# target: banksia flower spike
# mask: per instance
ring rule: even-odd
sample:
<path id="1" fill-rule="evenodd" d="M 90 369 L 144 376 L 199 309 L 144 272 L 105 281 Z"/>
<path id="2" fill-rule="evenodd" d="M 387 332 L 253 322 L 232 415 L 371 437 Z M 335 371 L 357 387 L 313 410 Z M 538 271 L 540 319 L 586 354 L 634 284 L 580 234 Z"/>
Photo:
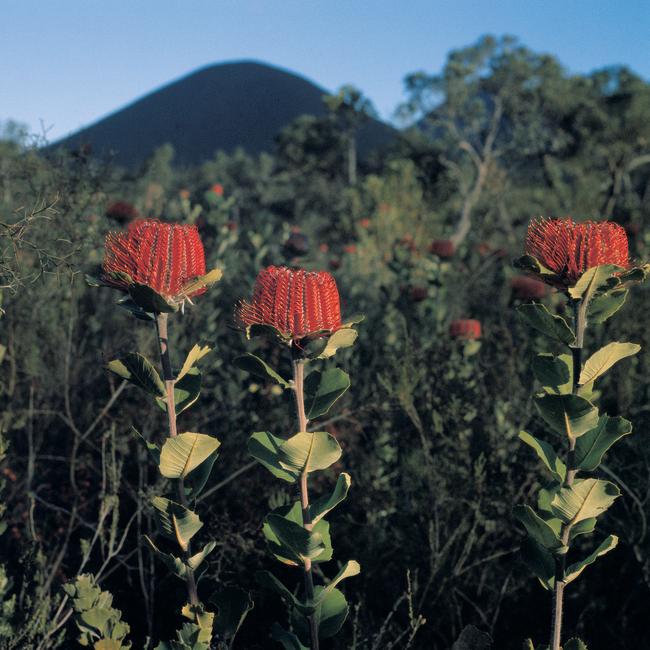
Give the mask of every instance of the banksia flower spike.
<path id="1" fill-rule="evenodd" d="M 450 336 L 454 338 L 469 340 L 477 340 L 481 338 L 482 332 L 481 322 L 474 319 L 458 319 L 451 322 L 449 330 Z"/>
<path id="2" fill-rule="evenodd" d="M 206 275 L 206 269 L 204 249 L 196 226 L 166 223 L 156 220 L 141 220 L 131 223 L 126 231 L 107 233 L 101 281 L 107 285 L 130 293 L 134 301 L 147 312 L 174 311 L 187 300 L 204 293 L 209 285 L 219 279 L 221 272 L 215 270 Z"/>
<path id="3" fill-rule="evenodd" d="M 589 221 L 578 223 L 568 219 L 538 219 L 531 222 L 528 229 L 525 248 L 527 255 L 532 257 L 542 267 L 537 271 L 548 284 L 570 287 L 574 285 L 588 269 L 603 265 L 612 265 L 624 270 L 630 267 L 627 235 L 624 228 L 616 223 L 607 221 L 599 222 Z"/>
<path id="4" fill-rule="evenodd" d="M 538 495 L 537 511 L 529 505 L 517 504 L 513 512 L 529 536 L 522 546 L 523 557 L 544 587 L 552 593 L 552 620 L 549 649 L 586 647 L 582 642 L 570 641 L 562 646 L 563 605 L 565 588 L 580 576 L 585 568 L 618 545 L 618 537 L 612 534 L 591 544 L 592 553 L 585 557 L 573 540 L 578 535 L 588 536 L 595 531 L 597 517 L 607 510 L 622 493 L 613 482 L 593 475 L 611 446 L 632 431 L 632 423 L 619 416 L 612 417 L 600 411 L 595 383 L 615 364 L 638 353 L 641 346 L 628 342 L 614 341 L 595 351 L 585 360 L 583 354 L 587 326 L 600 324 L 613 316 L 625 304 L 630 284 L 643 281 L 648 273 L 648 265 L 631 268 L 626 230 L 612 222 L 592 222 L 576 223 L 569 219 L 534 220 L 529 227 L 524 256 L 515 264 L 548 283 L 564 289 L 574 316 L 569 320 L 551 312 L 541 303 L 520 304 L 518 311 L 523 321 L 564 349 L 563 354 L 541 353 L 533 359 L 532 370 L 541 388 L 534 398 L 535 407 L 549 430 L 548 439 L 539 439 L 523 430 L 519 438 L 533 450 L 551 476 Z M 534 647 L 529 639 L 526 647 Z"/>
<path id="5" fill-rule="evenodd" d="M 290 341 L 329 335 L 342 327 L 339 293 L 334 278 L 328 273 L 324 271 L 313 272 L 285 267 L 270 266 L 260 272 L 255 283 L 251 302 L 242 301 L 236 309 L 236 318 L 247 330 L 253 325 L 266 326 L 275 329 L 281 338 Z"/>
<path id="6" fill-rule="evenodd" d="M 323 517 L 345 499 L 353 479 L 344 471 L 339 475 L 334 493 L 312 501 L 309 488 L 309 475 L 336 465 L 343 451 L 334 435 L 308 423 L 324 416 L 350 386 L 350 378 L 342 369 L 329 365 L 325 369 L 308 371 L 306 365 L 336 356 L 338 350 L 354 345 L 358 333 L 350 326 L 361 317 L 342 322 L 338 289 L 334 278 L 325 271 L 313 272 L 285 267 L 271 266 L 259 272 L 250 302 L 240 302 L 234 314 L 249 336 L 271 330 L 288 345 L 287 356 L 291 357 L 292 377 L 286 378 L 261 358 L 248 352 L 235 360 L 235 365 L 257 377 L 263 377 L 294 393 L 295 420 L 287 438 L 264 432 L 255 432 L 249 440 L 249 453 L 277 478 L 298 485 L 299 501 L 275 509 L 266 517 L 262 530 L 272 555 L 283 564 L 296 567 L 302 575 L 303 589 L 296 595 L 268 571 L 259 572 L 258 578 L 262 586 L 274 591 L 288 604 L 292 631 L 285 630 L 275 623 L 271 636 L 286 647 L 320 649 L 320 639 L 335 635 L 346 618 L 348 607 L 344 594 L 338 590 L 338 583 L 361 572 L 359 564 L 353 560 L 346 562 L 326 588 L 315 584 L 314 566 L 331 560 L 333 553 L 329 522 Z"/>

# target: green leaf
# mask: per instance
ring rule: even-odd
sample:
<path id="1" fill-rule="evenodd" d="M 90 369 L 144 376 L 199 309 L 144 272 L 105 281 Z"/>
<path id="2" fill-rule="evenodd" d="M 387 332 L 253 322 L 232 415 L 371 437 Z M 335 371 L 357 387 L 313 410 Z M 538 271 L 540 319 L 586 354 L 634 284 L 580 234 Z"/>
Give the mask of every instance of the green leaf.
<path id="1" fill-rule="evenodd" d="M 229 641 L 235 637 L 249 611 L 253 610 L 253 602 L 249 593 L 236 587 L 224 587 L 217 593 L 212 595 L 210 600 L 218 609 L 215 619 L 214 632 L 220 640 L 224 640 Z"/>
<path id="2" fill-rule="evenodd" d="M 586 433 L 577 440 L 575 452 L 575 463 L 576 469 L 587 471 L 593 471 L 599 466 L 605 453 L 618 440 L 632 432 L 632 424 L 627 420 L 619 416 L 612 418 L 604 414 L 600 418 L 597 426 Z"/>
<path id="3" fill-rule="evenodd" d="M 304 384 L 305 396 L 305 405 L 307 418 L 311 420 L 327 413 L 331 407 L 347 390 L 350 386 L 350 380 L 348 374 L 338 368 L 330 368 L 321 373 L 320 371 L 315 371 L 309 374 L 305 380 Z"/>
<path id="4" fill-rule="evenodd" d="M 276 641 L 282 644 L 284 650 L 309 650 L 309 648 L 301 643 L 296 635 L 283 629 L 278 623 L 273 623 L 271 630 L 271 638 Z"/>
<path id="5" fill-rule="evenodd" d="M 160 463 L 160 451 L 159 447 L 155 444 L 147 440 L 138 430 L 131 426 L 131 431 L 135 434 L 136 438 L 139 438 L 146 445 L 147 449 L 154 461 L 157 467 Z"/>
<path id="6" fill-rule="evenodd" d="M 310 505 L 309 509 L 312 522 L 316 523 L 324 516 L 346 498 L 351 484 L 351 478 L 349 474 L 345 473 L 341 473 L 338 478 L 336 485 L 333 491 L 330 495 L 326 495 L 316 500 Z"/>
<path id="7" fill-rule="evenodd" d="M 205 434 L 190 432 L 186 432 L 173 437 L 167 438 L 162 448 L 160 459 L 160 473 L 167 478 L 176 479 L 184 478 L 201 464 L 219 448 L 220 442 L 215 438 Z"/>
<path id="8" fill-rule="evenodd" d="M 555 563 L 553 555 L 546 549 L 535 541 L 530 536 L 524 540 L 521 546 L 522 559 L 538 579 L 544 588 L 548 590 L 553 590 L 555 574 Z"/>
<path id="9" fill-rule="evenodd" d="M 570 486 L 562 487 L 555 496 L 551 504 L 552 513 L 559 518 L 566 524 L 573 524 L 592 517 L 596 517 L 610 507 L 614 501 L 620 494 L 619 488 L 614 484 L 608 481 L 596 479 L 578 479 Z"/>
<path id="10" fill-rule="evenodd" d="M 347 617 L 348 611 L 348 604 L 342 592 L 337 589 L 332 589 L 321 601 L 315 613 L 318 624 L 318 632 L 320 638 L 328 638 L 337 634 L 341 628 Z M 302 641 L 308 642 L 309 638 L 309 627 L 308 620 L 305 615 L 294 609 L 292 613 L 292 623 Z M 314 589 L 315 594 L 317 600 L 324 590 L 323 586 L 318 586 Z"/>
<path id="11" fill-rule="evenodd" d="M 568 289 L 569 295 L 576 300 L 581 300 L 587 302 L 598 292 L 604 291 L 619 284 L 619 280 L 614 277 L 615 273 L 623 269 L 615 265 L 600 265 L 600 266 L 589 268 L 579 279 L 574 286 Z"/>
<path id="12" fill-rule="evenodd" d="M 198 277 L 182 287 L 181 293 L 188 296 L 203 288 L 208 288 L 220 280 L 223 274 L 221 269 L 217 268 L 214 268 L 204 275 Z"/>
<path id="13" fill-rule="evenodd" d="M 127 288 L 132 299 L 143 311 L 153 313 L 172 313 L 178 310 L 178 305 L 173 304 L 164 297 L 156 292 L 148 286 L 140 284 L 134 283 Z"/>
<path id="14" fill-rule="evenodd" d="M 146 534 L 144 537 L 154 552 L 165 564 L 172 573 L 181 579 L 185 579 L 187 572 L 187 565 L 179 558 L 173 555 L 160 551 L 153 542 Z"/>
<path id="15" fill-rule="evenodd" d="M 352 346 L 358 337 L 357 331 L 351 328 L 341 328 L 335 332 L 327 339 L 327 343 L 324 349 L 317 358 L 322 359 L 326 359 L 335 355 L 338 350 Z"/>
<path id="16" fill-rule="evenodd" d="M 637 354 L 641 348 L 638 344 L 628 343 L 612 342 L 602 348 L 589 357 L 581 372 L 579 383 L 583 385 L 593 381 L 603 374 L 616 363 L 622 359 Z"/>
<path id="17" fill-rule="evenodd" d="M 286 380 L 262 359 L 250 353 L 246 353 L 234 359 L 233 364 L 240 369 L 246 371 L 255 376 L 265 379 L 269 378 L 280 385 L 285 389 L 292 388 L 291 382 Z"/>
<path id="18" fill-rule="evenodd" d="M 209 353 L 210 353 L 212 349 L 209 345 L 202 346 L 195 344 L 188 354 L 182 367 L 175 380 L 178 381 L 184 377 L 196 363 Z"/>
<path id="19" fill-rule="evenodd" d="M 263 570 L 261 571 L 257 571 L 255 575 L 257 581 L 262 588 L 268 589 L 277 593 L 280 597 L 284 598 L 287 603 L 295 607 L 299 606 L 300 603 L 294 594 L 278 579 L 269 571 Z"/>
<path id="20" fill-rule="evenodd" d="M 628 293 L 628 289 L 621 289 L 612 291 L 595 296 L 590 302 L 588 306 L 587 317 L 589 322 L 599 324 L 604 322 L 617 312 L 625 303 Z"/>
<path id="21" fill-rule="evenodd" d="M 517 310 L 521 318 L 530 326 L 549 337 L 567 345 L 573 343 L 575 336 L 573 332 L 565 320 L 560 316 L 552 315 L 545 306 L 535 302 L 535 304 L 522 304 Z"/>
<path id="22" fill-rule="evenodd" d="M 295 566 L 303 563 L 303 558 L 290 547 L 283 543 L 270 526 L 265 523 L 263 527 L 263 533 L 268 543 L 271 553 L 282 563 Z M 322 519 L 313 525 L 312 534 L 320 536 L 323 548 L 315 557 L 311 558 L 313 563 L 322 563 L 330 560 L 333 555 L 329 524 L 326 520 Z M 274 510 L 269 514 L 280 516 L 303 529 L 303 518 L 301 505 L 298 501 L 289 506 L 282 506 Z"/>
<path id="23" fill-rule="evenodd" d="M 577 523 L 571 528 L 570 533 L 570 539 L 572 540 L 578 536 L 584 534 L 589 534 L 593 532 L 595 528 L 597 521 L 597 517 L 592 517 L 583 520 Z"/>
<path id="24" fill-rule="evenodd" d="M 563 482 L 566 476 L 566 465 L 557 455 L 552 446 L 546 442 L 538 439 L 525 431 L 521 431 L 518 436 L 523 442 L 532 448 L 540 459 L 558 482 Z"/>
<path id="25" fill-rule="evenodd" d="M 200 394 L 201 384 L 201 374 L 198 368 L 192 367 L 182 378 L 174 383 L 174 396 L 177 415 L 191 406 L 198 398 Z M 166 397 L 155 400 L 161 408 L 166 412 Z"/>
<path id="26" fill-rule="evenodd" d="M 572 564 L 568 567 L 565 575 L 566 577 L 566 582 L 570 582 L 576 579 L 588 565 L 593 564 L 600 556 L 604 555 L 615 548 L 619 541 L 617 536 L 613 535 L 609 535 L 591 554 L 582 560 Z"/>
<path id="27" fill-rule="evenodd" d="M 588 650 L 587 646 L 583 641 L 578 638 L 572 638 L 563 646 L 563 650 Z"/>
<path id="28" fill-rule="evenodd" d="M 212 541 L 207 543 L 201 551 L 193 555 L 188 559 L 188 563 L 191 568 L 195 571 L 201 564 L 208 555 L 213 551 L 216 546 L 216 542 Z"/>
<path id="29" fill-rule="evenodd" d="M 280 447 L 285 443 L 284 439 L 275 436 L 268 432 L 254 432 L 248 440 L 248 448 L 250 455 L 272 473 L 276 477 L 291 483 L 295 482 L 299 475 L 299 473 L 285 468 L 280 462 L 278 455 Z"/>
<path id="30" fill-rule="evenodd" d="M 489 635 L 483 632 L 482 632 L 473 625 L 467 625 L 462 631 L 460 635 L 450 650 L 490 650 L 492 647 L 492 641 Z"/>
<path id="31" fill-rule="evenodd" d="M 264 530 L 268 540 L 270 531 L 272 542 L 274 537 L 280 545 L 288 549 L 303 562 L 305 558 L 313 559 L 322 553 L 325 548 L 321 534 L 314 531 L 310 532 L 306 530 L 300 525 L 283 516 L 272 513 L 266 516 Z"/>
<path id="32" fill-rule="evenodd" d="M 598 409 L 587 400 L 576 395 L 547 395 L 535 397 L 535 403 L 542 417 L 552 428 L 556 433 L 573 438 L 577 438 L 596 426 L 598 422 Z"/>
<path id="33" fill-rule="evenodd" d="M 218 449 L 211 454 L 199 465 L 192 472 L 187 478 L 185 482 L 185 487 L 187 490 L 189 498 L 196 499 L 200 494 L 204 488 L 208 480 L 214 464 L 219 455 Z"/>
<path id="34" fill-rule="evenodd" d="M 533 360 L 532 366 L 535 377 L 543 386 L 546 392 L 558 394 L 567 394 L 571 392 L 572 388 L 572 359 L 570 355 L 564 354 L 557 357 L 547 353 L 536 355 Z"/>
<path id="35" fill-rule="evenodd" d="M 558 535 L 548 523 L 536 514 L 534 510 L 529 506 L 525 505 L 518 505 L 513 508 L 513 514 L 522 524 L 526 529 L 529 535 L 542 546 L 547 549 L 554 551 L 559 551 L 564 548 Z"/>
<path id="36" fill-rule="evenodd" d="M 339 444 L 333 436 L 326 432 L 300 432 L 283 442 L 278 451 L 278 460 L 284 469 L 297 474 L 319 470 L 326 469 L 340 458 L 342 452 Z"/>
<path id="37" fill-rule="evenodd" d="M 169 538 L 177 541 L 183 551 L 187 551 L 189 543 L 192 538 L 203 525 L 198 515 L 183 506 L 164 497 L 154 496 L 150 501 L 158 513 L 158 520 L 162 533 Z"/>
<path id="38" fill-rule="evenodd" d="M 153 395 L 158 396 L 165 396 L 165 386 L 158 373 L 151 363 L 143 356 L 138 353 L 130 353 L 113 360 L 107 364 L 107 369 L 124 379 Z"/>
<path id="39" fill-rule="evenodd" d="M 315 606 L 319 606 L 336 587 L 341 581 L 357 575 L 360 573 L 361 569 L 360 564 L 356 561 L 352 560 L 346 562 L 334 578 L 330 581 L 328 585 L 322 588 L 319 595 L 315 594 L 313 602 Z"/>
<path id="40" fill-rule="evenodd" d="M 127 311 L 140 320 L 151 322 L 155 321 L 155 316 L 151 313 L 145 311 L 140 307 L 129 297 L 125 297 L 115 303 L 118 307 Z"/>

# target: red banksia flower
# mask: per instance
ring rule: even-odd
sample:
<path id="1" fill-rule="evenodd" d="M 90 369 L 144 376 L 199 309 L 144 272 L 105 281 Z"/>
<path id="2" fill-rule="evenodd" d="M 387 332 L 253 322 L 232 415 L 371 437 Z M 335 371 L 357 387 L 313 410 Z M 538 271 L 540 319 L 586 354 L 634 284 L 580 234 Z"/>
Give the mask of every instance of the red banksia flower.
<path id="1" fill-rule="evenodd" d="M 206 288 L 202 286 L 189 293 L 184 293 L 184 288 L 196 278 L 205 275 L 206 271 L 204 249 L 196 226 L 165 223 L 155 220 L 138 220 L 129 225 L 127 231 L 107 233 L 102 278 L 107 284 L 126 291 L 132 283 L 145 285 L 166 298 L 175 299 L 195 296 L 205 292 Z"/>
<path id="2" fill-rule="evenodd" d="M 274 328 L 287 339 L 296 340 L 315 335 L 334 332 L 342 326 L 339 295 L 335 279 L 325 271 L 313 272 L 285 267 L 270 266 L 258 273 L 251 302 L 241 302 L 236 309 L 236 318 L 245 328 L 254 325 L 266 325 Z"/>
<path id="3" fill-rule="evenodd" d="M 455 252 L 455 247 L 454 243 L 450 240 L 434 240 L 429 247 L 429 252 L 436 255 L 442 259 L 448 259 L 454 256 Z"/>
<path id="4" fill-rule="evenodd" d="M 514 296 L 519 299 L 539 299 L 543 298 L 548 294 L 549 290 L 548 286 L 544 283 L 536 279 L 524 276 L 518 276 L 511 279 L 510 285 Z"/>
<path id="5" fill-rule="evenodd" d="M 468 340 L 475 340 L 481 338 L 482 332 L 481 322 L 473 319 L 460 319 L 451 321 L 449 331 L 451 337 Z"/>
<path id="6" fill-rule="evenodd" d="M 624 228 L 610 221 L 598 222 L 589 221 L 578 223 L 568 219 L 545 219 L 533 220 L 529 225 L 525 249 L 527 254 L 533 256 L 545 267 L 552 271 L 556 276 L 550 282 L 571 286 L 590 268 L 605 264 L 610 264 L 625 268 L 630 267 L 627 235 Z"/>
<path id="7" fill-rule="evenodd" d="M 221 184 L 217 183 L 216 183 L 212 185 L 211 190 L 215 195 L 219 196 L 223 196 L 224 192 L 224 188 Z"/>

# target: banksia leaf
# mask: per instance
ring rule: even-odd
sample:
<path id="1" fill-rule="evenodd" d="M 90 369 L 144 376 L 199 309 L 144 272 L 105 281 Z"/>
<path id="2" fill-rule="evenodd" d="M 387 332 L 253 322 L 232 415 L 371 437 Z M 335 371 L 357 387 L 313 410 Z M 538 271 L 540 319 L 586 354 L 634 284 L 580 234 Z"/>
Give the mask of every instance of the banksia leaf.
<path id="1" fill-rule="evenodd" d="M 311 420 L 326 414 L 334 403 L 347 391 L 350 386 L 350 380 L 348 375 L 342 370 L 338 368 L 331 368 L 322 372 L 316 371 L 309 374 L 305 380 L 304 386 L 305 392 L 305 406 L 307 418 Z"/>
<path id="2" fill-rule="evenodd" d="M 517 310 L 518 314 L 528 325 L 550 338 L 558 341 L 566 345 L 571 344 L 575 338 L 575 334 L 564 319 L 560 316 L 551 314 L 546 307 L 539 303 L 521 305 Z"/>
<path id="3" fill-rule="evenodd" d="M 598 425 L 579 438 L 576 443 L 575 456 L 575 465 L 578 470 L 592 471 L 598 467 L 608 449 L 620 439 L 632 433 L 632 424 L 627 420 L 619 416 L 612 418 L 604 414 L 599 420 Z"/>
<path id="4" fill-rule="evenodd" d="M 181 505 L 166 498 L 156 496 L 151 499 L 152 504 L 158 513 L 158 520 L 162 533 L 171 539 L 175 539 L 183 551 L 187 551 L 189 543 L 192 538 L 200 529 L 203 525 L 197 514 Z"/>
<path id="5" fill-rule="evenodd" d="M 205 434 L 186 432 L 167 439 L 162 447 L 159 466 L 161 474 L 167 478 L 176 479 L 185 478 L 219 448 L 220 442 L 215 438 Z"/>
<path id="6" fill-rule="evenodd" d="M 326 469 L 340 458 L 342 452 L 339 444 L 333 436 L 326 432 L 300 432 L 283 442 L 278 451 L 278 459 L 282 467 L 298 474 Z"/>
<path id="7" fill-rule="evenodd" d="M 598 409 L 589 401 L 576 395 L 547 395 L 535 398 L 535 404 L 544 420 L 549 424 L 556 433 L 569 438 L 577 438 L 596 426 L 598 422 Z"/>
<path id="8" fill-rule="evenodd" d="M 257 432 L 252 434 L 248 441 L 249 454 L 267 469 L 276 477 L 288 482 L 295 482 L 298 477 L 298 472 L 286 467 L 280 462 L 279 455 L 280 448 L 286 441 L 267 432 Z"/>
<path id="9" fill-rule="evenodd" d="M 616 498 L 620 496 L 620 489 L 611 482 L 597 479 L 578 479 L 570 486 L 562 487 L 556 494 L 551 504 L 551 508 L 554 514 L 566 524 L 574 524 L 591 517 L 596 517 L 612 505 Z"/>
<path id="10" fill-rule="evenodd" d="M 618 543 L 618 537 L 615 535 L 609 535 L 589 556 L 578 562 L 571 564 L 566 571 L 566 581 L 570 582 L 576 579 L 588 565 L 593 564 L 600 556 L 604 555 L 615 548 Z"/>
<path id="11" fill-rule="evenodd" d="M 581 386 L 594 381 L 620 360 L 636 354 L 642 349 L 638 344 L 628 343 L 612 342 L 602 348 L 593 354 L 586 362 L 580 374 L 579 382 Z"/>
<path id="12" fill-rule="evenodd" d="M 138 353 L 129 353 L 121 357 L 110 361 L 107 365 L 107 369 L 119 376 L 149 393 L 158 397 L 165 395 L 165 385 L 153 365 L 143 356 Z"/>

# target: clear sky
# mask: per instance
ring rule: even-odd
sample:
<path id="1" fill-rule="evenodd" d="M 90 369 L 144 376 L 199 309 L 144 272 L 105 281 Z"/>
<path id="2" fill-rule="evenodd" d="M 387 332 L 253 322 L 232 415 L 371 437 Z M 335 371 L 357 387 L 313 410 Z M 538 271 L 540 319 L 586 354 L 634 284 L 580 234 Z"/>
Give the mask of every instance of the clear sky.
<path id="1" fill-rule="evenodd" d="M 154 89 L 207 64 L 240 59 L 257 59 L 295 71 L 331 91 L 348 82 L 360 87 L 371 99 L 382 117 L 389 119 L 402 98 L 403 76 L 416 70 L 440 71 L 449 50 L 471 44 L 482 34 L 512 34 L 533 50 L 553 53 L 573 72 L 586 72 L 611 64 L 625 64 L 650 80 L 650 0 L 171 0 L 0 0 L 0 121 L 11 118 L 27 124 L 32 130 L 40 131 L 40 120 L 47 128 L 50 141 L 90 123 Z"/>

